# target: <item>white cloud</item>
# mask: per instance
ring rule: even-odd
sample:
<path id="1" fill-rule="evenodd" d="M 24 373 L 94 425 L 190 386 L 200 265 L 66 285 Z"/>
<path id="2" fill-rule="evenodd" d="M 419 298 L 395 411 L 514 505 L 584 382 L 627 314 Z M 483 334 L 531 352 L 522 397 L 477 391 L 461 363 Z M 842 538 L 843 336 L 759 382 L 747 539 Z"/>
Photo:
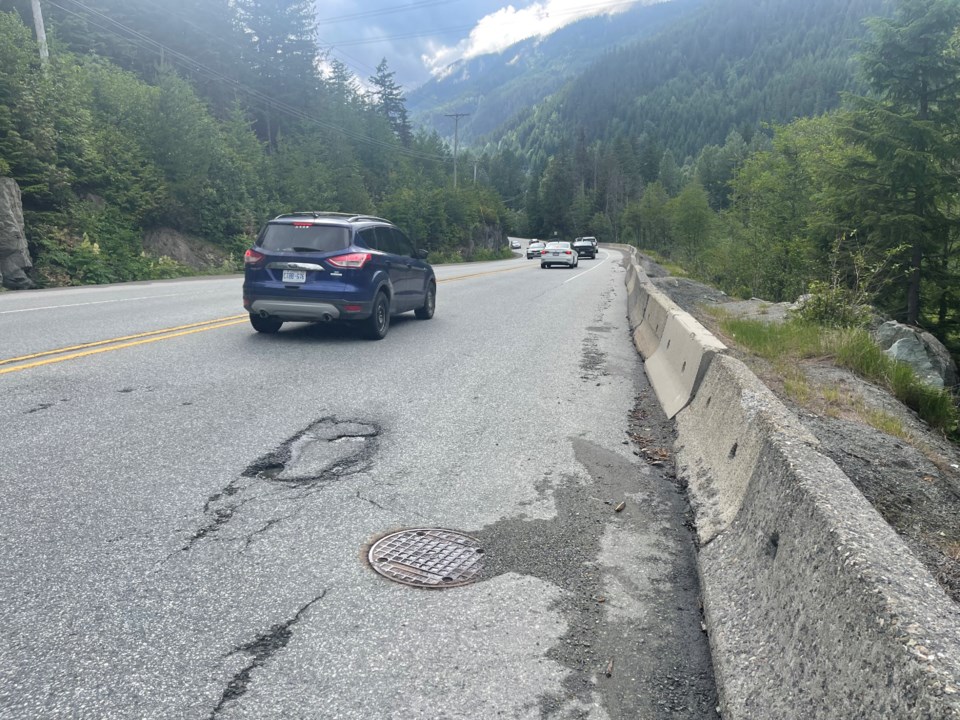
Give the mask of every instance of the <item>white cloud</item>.
<path id="1" fill-rule="evenodd" d="M 453 46 L 438 45 L 422 56 L 423 62 L 434 76 L 440 76 L 451 62 L 480 55 L 499 52 L 516 43 L 531 37 L 548 35 L 568 24 L 586 17 L 622 12 L 641 1 L 649 4 L 658 0 L 542 0 L 520 9 L 509 5 L 480 19 L 468 37 Z"/>

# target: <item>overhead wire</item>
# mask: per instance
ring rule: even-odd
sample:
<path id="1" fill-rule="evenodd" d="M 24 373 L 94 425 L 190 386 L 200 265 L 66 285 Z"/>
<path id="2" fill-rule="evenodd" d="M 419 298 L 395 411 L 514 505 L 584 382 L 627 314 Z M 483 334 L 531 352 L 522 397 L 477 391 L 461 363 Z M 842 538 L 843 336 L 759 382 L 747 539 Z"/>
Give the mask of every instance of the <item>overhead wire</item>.
<path id="1" fill-rule="evenodd" d="M 247 86 L 240 82 L 204 65 L 193 58 L 168 47 L 96 10 L 85 5 L 79 0 L 67 0 L 91 14 L 103 19 L 128 33 L 132 38 L 122 34 L 116 30 L 93 21 L 89 17 L 63 6 L 55 0 L 48 0 L 49 4 L 67 13 L 84 20 L 93 26 L 122 38 L 143 49 L 158 53 L 163 57 L 178 61 L 190 70 L 206 75 L 208 78 L 225 83 L 257 100 L 268 104 L 268 106 L 290 116 L 340 133 L 346 137 L 373 146 L 391 150 L 410 157 L 426 160 L 448 162 L 449 158 L 445 156 L 413 150 L 365 135 L 317 118 L 302 110 Z"/>

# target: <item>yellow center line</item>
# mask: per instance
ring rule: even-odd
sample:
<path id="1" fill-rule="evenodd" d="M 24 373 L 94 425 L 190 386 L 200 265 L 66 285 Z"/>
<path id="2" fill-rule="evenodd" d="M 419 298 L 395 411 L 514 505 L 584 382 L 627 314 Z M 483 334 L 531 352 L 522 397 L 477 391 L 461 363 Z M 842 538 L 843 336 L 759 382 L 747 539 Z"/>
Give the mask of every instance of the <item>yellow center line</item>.
<path id="1" fill-rule="evenodd" d="M 442 279 L 437 281 L 440 284 L 470 278 L 515 271 L 529 269 L 525 264 L 524 266 L 480 272 Z"/>
<path id="2" fill-rule="evenodd" d="M 70 346 L 7 359 L 0 360 L 0 366 L 8 365 L 12 367 L 0 367 L 0 375 L 85 357 L 106 352 L 143 345 L 168 339 L 241 324 L 247 321 L 247 315 L 243 314 L 115 338 Z M 437 280 L 438 284 L 453 282 L 458 280 L 529 269 L 525 266 L 485 271 Z M 73 352 L 79 350 L 83 352 Z"/>
<path id="3" fill-rule="evenodd" d="M 144 345 L 169 339 L 227 327 L 248 322 L 245 314 L 242 320 L 235 320 L 215 325 L 208 325 L 169 334 L 158 337 L 149 337 L 131 342 L 105 347 L 100 347 L 82 352 L 41 360 L 31 363 L 0 369 L 0 375 L 89 356 L 101 353 L 137 346 Z"/>
<path id="4" fill-rule="evenodd" d="M 106 345 L 112 345 L 116 343 L 147 337 L 166 334 L 183 330 L 248 317 L 244 314 L 232 316 L 158 330 L 77 345 L 11 358 L 0 360 L 0 365 L 6 365 L 18 363 L 33 359 L 66 353 L 78 350 Z"/>

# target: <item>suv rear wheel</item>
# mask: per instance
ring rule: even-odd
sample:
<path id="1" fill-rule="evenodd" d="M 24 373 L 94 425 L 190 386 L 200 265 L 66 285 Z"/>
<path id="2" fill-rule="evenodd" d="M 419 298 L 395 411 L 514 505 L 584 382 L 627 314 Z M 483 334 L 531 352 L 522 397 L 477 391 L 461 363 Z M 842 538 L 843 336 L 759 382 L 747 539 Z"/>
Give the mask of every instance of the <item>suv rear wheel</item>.
<path id="1" fill-rule="evenodd" d="M 256 331 L 260 333 L 271 334 L 278 332 L 282 325 L 283 321 L 273 317 L 265 317 L 255 314 L 249 314 L 251 324 Z"/>
<path id="2" fill-rule="evenodd" d="M 362 327 L 364 336 L 373 340 L 380 340 L 384 338 L 389 330 L 390 320 L 390 304 L 387 295 L 381 291 L 377 295 L 374 301 L 370 317 L 362 322 Z"/>

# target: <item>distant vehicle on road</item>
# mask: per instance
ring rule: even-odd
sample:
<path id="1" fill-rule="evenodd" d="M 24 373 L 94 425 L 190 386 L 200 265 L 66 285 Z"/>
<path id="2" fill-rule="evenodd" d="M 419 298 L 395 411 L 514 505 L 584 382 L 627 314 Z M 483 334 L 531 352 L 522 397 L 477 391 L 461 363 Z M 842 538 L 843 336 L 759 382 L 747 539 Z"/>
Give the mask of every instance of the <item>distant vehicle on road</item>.
<path id="1" fill-rule="evenodd" d="M 573 243 L 573 249 L 577 252 L 578 256 L 584 257 L 595 258 L 597 253 L 597 248 L 593 241 L 592 243 L 593 238 L 583 237 L 576 239 Z"/>
<path id="2" fill-rule="evenodd" d="M 435 309 L 437 284 L 433 268 L 425 260 L 428 252 L 417 249 L 401 230 L 385 219 L 370 216 L 328 212 L 299 212 L 279 216 L 266 223 L 253 246 L 246 251 L 242 306 L 249 312 L 252 327 L 259 333 L 276 333 L 286 321 L 315 322 L 343 321 L 358 326 L 367 338 L 378 340 L 387 335 L 391 316 L 411 310 L 421 319 L 432 319 Z"/>
<path id="3" fill-rule="evenodd" d="M 519 240 L 514 239 L 513 241 L 512 239 L 510 245 L 512 249 L 519 249 L 521 248 L 521 244 Z"/>
<path id="4" fill-rule="evenodd" d="M 545 243 L 541 241 L 534 239 L 529 244 L 527 248 L 526 255 L 527 259 L 531 259 L 540 257 L 542 252 L 545 247 Z"/>
<path id="5" fill-rule="evenodd" d="M 552 241 L 547 243 L 541 255 L 541 268 L 547 268 L 553 265 L 562 264 L 572 268 L 578 265 L 579 257 L 577 253 L 573 248 L 570 242 L 562 241 Z"/>

